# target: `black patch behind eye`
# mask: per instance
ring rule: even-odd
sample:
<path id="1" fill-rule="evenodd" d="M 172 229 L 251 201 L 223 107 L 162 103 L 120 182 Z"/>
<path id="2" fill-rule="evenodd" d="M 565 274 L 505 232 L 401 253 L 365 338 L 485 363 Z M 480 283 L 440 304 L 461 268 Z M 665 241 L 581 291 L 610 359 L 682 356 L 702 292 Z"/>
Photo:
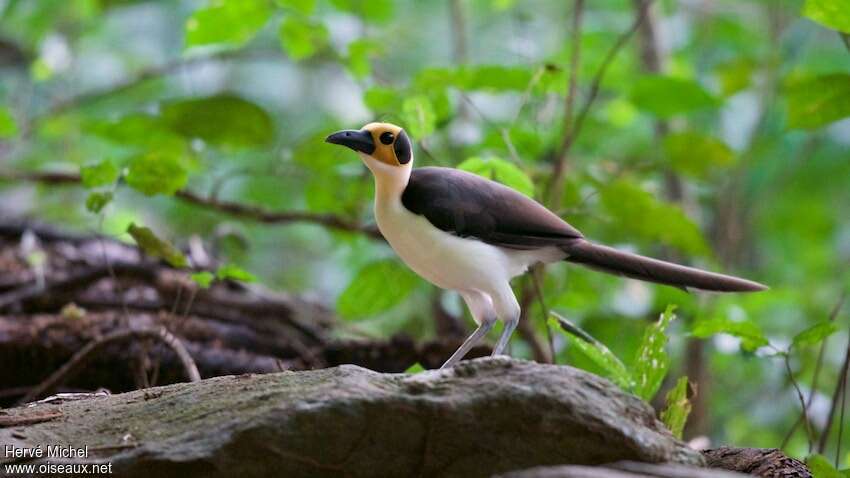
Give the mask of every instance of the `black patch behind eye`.
<path id="1" fill-rule="evenodd" d="M 394 145 L 394 151 L 397 159 L 400 164 L 406 164 L 411 161 L 412 154 L 412 150 L 410 141 L 405 131 L 400 129 Z"/>
<path id="2" fill-rule="evenodd" d="M 383 144 L 388 145 L 392 143 L 394 139 L 394 134 L 388 131 L 383 133 L 382 133 L 379 138 L 379 139 Z"/>

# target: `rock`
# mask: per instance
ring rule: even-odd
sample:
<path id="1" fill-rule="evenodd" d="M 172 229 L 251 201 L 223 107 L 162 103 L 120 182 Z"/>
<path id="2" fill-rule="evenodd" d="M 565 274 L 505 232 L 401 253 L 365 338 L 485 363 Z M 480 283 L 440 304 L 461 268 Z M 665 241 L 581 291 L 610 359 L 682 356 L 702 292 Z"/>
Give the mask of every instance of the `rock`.
<path id="1" fill-rule="evenodd" d="M 656 418 L 651 407 L 604 379 L 573 368 L 503 358 L 469 360 L 450 370 L 424 372 L 416 375 L 382 374 L 351 365 L 313 371 L 220 377 L 193 383 L 178 384 L 116 395 L 5 410 L 5 426 L 0 424 L 0 443 L 21 447 L 56 445 L 89 446 L 88 461 L 111 462 L 119 476 L 284 476 L 288 477 L 357 476 L 437 476 L 482 477 L 534 466 L 564 464 L 597 465 L 625 460 L 703 465 L 702 456 L 674 438 Z"/>

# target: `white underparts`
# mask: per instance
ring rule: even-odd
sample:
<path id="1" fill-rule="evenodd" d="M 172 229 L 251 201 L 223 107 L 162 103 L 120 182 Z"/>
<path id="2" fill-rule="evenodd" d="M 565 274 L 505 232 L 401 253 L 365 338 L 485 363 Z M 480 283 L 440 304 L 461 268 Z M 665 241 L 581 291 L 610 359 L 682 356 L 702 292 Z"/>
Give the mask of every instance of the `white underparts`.
<path id="1" fill-rule="evenodd" d="M 474 318 L 479 324 L 486 320 L 514 320 L 519 314 L 519 306 L 510 287 L 510 279 L 523 273 L 532 265 L 539 262 L 547 263 L 561 260 L 566 256 L 564 252 L 554 247 L 522 251 L 490 245 L 473 238 L 462 238 L 443 231 L 432 225 L 425 217 L 414 214 L 402 206 L 401 197 L 410 175 L 410 165 L 400 166 L 390 166 L 360 155 L 376 177 L 375 215 L 379 229 L 395 251 L 408 266 L 425 279 L 442 288 L 456 290 L 463 296 Z"/>

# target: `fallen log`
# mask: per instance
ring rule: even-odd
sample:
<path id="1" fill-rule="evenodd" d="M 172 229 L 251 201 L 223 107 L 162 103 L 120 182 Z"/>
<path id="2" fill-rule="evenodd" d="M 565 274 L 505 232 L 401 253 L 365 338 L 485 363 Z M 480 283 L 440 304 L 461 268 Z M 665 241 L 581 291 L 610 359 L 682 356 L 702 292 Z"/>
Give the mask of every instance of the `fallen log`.
<path id="1" fill-rule="evenodd" d="M 811 474 L 805 463 L 787 456 L 777 449 L 742 448 L 723 447 L 718 449 L 705 450 L 703 454 L 709 467 L 736 471 L 762 477 L 801 478 L 812 478 Z"/>

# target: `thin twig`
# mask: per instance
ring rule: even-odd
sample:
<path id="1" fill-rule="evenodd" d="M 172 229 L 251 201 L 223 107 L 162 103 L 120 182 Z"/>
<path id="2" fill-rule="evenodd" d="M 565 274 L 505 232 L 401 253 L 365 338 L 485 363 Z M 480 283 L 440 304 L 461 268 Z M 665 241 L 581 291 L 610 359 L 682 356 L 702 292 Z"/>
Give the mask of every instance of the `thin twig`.
<path id="1" fill-rule="evenodd" d="M 533 326 L 532 326 L 528 316 L 531 304 L 534 298 L 533 289 L 530 278 L 524 276 L 523 280 L 521 293 L 519 298 L 521 310 L 520 321 L 517 329 L 521 337 L 530 346 L 535 361 L 546 363 L 550 361 L 548 354 L 545 348 L 541 343 Z"/>
<path id="2" fill-rule="evenodd" d="M 826 424 L 819 441 L 817 451 L 818 453 L 823 454 L 827 445 L 832 423 L 835 416 L 835 412 L 838 406 L 839 398 L 845 383 L 846 377 L 848 373 L 848 367 L 850 367 L 850 337 L 849 335 L 843 363 L 839 373 L 835 389 L 832 396 L 831 406 Z"/>
<path id="3" fill-rule="evenodd" d="M 807 436 L 808 448 L 809 454 L 812 451 L 813 437 L 811 426 L 808 416 L 808 412 L 807 403 L 801 391 L 797 382 L 794 378 L 790 363 L 790 357 L 788 353 L 783 353 L 782 355 L 786 371 L 789 379 L 797 394 L 801 404 L 804 424 Z"/>
<path id="4" fill-rule="evenodd" d="M 580 65 L 581 39 L 581 28 L 584 6 L 584 0 L 575 0 L 572 14 L 570 68 L 568 75 L 567 96 L 566 94 L 563 127 L 563 139 L 554 164 L 550 188 L 549 205 L 556 208 L 562 196 L 561 185 L 566 169 L 571 139 L 573 132 L 573 121 L 578 79 L 578 73 Z"/>
<path id="5" fill-rule="evenodd" d="M 647 16 L 652 0 L 648 0 L 638 12 L 634 21 L 630 28 L 621 34 L 615 43 L 607 53 L 600 66 L 592 79 L 588 94 L 570 129 L 566 133 L 556 154 L 556 164 L 562 161 L 566 161 L 570 151 L 576 139 L 580 134 L 585 121 L 598 95 L 601 83 L 610 65 L 621 50 L 635 33 Z M 558 190 L 561 186 L 553 181 L 552 188 Z"/>
<path id="6" fill-rule="evenodd" d="M 806 403 L 806 407 L 811 407 L 814 397 L 816 393 L 828 338 L 826 338 L 821 342 L 811 383 L 811 392 Z M 780 447 L 781 449 L 785 449 L 794 433 L 802 422 L 804 417 L 804 413 L 801 413 L 784 438 Z M 840 295 L 838 302 L 834 306 L 829 315 L 828 322 L 834 322 L 845 302 L 847 295 L 846 291 Z"/>
<path id="7" fill-rule="evenodd" d="M 302 222 L 316 224 L 331 229 L 349 232 L 361 233 L 373 239 L 383 239 L 376 227 L 362 224 L 333 214 L 325 214 L 300 211 L 271 211 L 261 207 L 234 202 L 217 200 L 205 197 L 188 190 L 181 190 L 174 193 L 176 198 L 188 203 L 226 214 L 267 224 L 282 224 Z M 0 171 L 0 181 L 24 181 L 57 185 L 76 185 L 82 183 L 79 175 L 71 173 L 53 172 L 22 172 Z"/>
<path id="8" fill-rule="evenodd" d="M 545 299 L 543 294 L 539 276 L 543 269 L 541 268 L 534 268 L 531 272 L 532 281 L 534 286 L 534 292 L 538 299 L 541 310 L 541 316 L 546 332 L 547 340 L 549 348 L 549 357 L 551 363 L 556 363 L 556 355 L 553 336 L 548 320 L 549 310 L 545 303 Z"/>
<path id="9" fill-rule="evenodd" d="M 7 416 L 0 416 L 0 428 L 14 427 L 19 426 L 25 426 L 44 422 L 65 416 L 62 412 L 57 410 L 57 411 L 27 415 L 6 417 Z"/>
<path id="10" fill-rule="evenodd" d="M 838 468 L 840 460 L 841 446 L 843 432 L 845 412 L 846 407 L 847 385 L 848 377 L 846 373 L 842 377 L 843 380 L 841 398 L 841 409 L 839 419 L 839 427 L 835 458 L 835 467 Z"/>
<path id="11" fill-rule="evenodd" d="M 75 354 L 68 362 L 37 386 L 32 389 L 20 400 L 19 404 L 30 402 L 49 393 L 79 372 L 97 352 L 109 345 L 140 339 L 153 339 L 158 340 L 168 346 L 174 351 L 181 363 L 188 379 L 193 382 L 200 381 L 201 377 L 194 361 L 180 340 L 170 333 L 163 327 L 155 329 L 144 329 L 124 330 L 113 332 L 90 342 Z"/>

